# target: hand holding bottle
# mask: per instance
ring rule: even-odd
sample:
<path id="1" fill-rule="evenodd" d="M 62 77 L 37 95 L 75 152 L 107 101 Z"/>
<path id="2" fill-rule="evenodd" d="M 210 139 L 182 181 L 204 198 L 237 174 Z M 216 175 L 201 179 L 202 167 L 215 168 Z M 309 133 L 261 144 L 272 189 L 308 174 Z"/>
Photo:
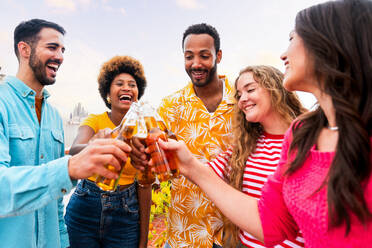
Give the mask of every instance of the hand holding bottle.
<path id="1" fill-rule="evenodd" d="M 119 140 L 109 139 L 96 139 L 88 145 L 80 152 L 69 159 L 68 168 L 68 172 L 71 179 L 82 179 L 87 178 L 95 174 L 103 175 L 108 178 L 114 179 L 118 177 L 118 172 L 121 168 L 121 164 L 124 164 L 128 158 L 126 154 L 131 151 L 131 147 L 124 142 Z M 110 164 L 116 169 L 112 171 L 108 170 L 104 165 Z"/>
<path id="2" fill-rule="evenodd" d="M 185 141 L 177 141 L 172 139 L 168 139 L 168 141 L 165 141 L 161 139 L 158 139 L 158 143 L 161 149 L 163 149 L 166 153 L 170 153 L 176 157 L 177 159 L 179 172 L 185 176 L 192 181 L 193 181 L 193 176 L 195 176 L 195 174 L 193 170 L 197 168 L 199 166 L 203 166 L 201 162 L 197 160 L 194 156 L 189 150 L 184 142 Z M 157 163 L 152 159 L 149 162 L 150 167 Z M 148 148 L 144 151 L 151 154 L 153 151 Z"/>

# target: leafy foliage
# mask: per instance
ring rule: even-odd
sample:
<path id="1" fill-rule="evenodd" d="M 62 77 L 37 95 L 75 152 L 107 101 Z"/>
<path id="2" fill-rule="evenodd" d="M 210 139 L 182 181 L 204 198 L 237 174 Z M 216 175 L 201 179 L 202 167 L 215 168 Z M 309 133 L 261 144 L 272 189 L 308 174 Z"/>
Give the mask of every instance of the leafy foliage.
<path id="1" fill-rule="evenodd" d="M 165 226 L 167 226 L 167 215 L 170 202 L 171 193 L 170 192 L 171 188 L 171 184 L 168 180 L 167 182 L 161 182 L 159 188 L 154 187 L 152 193 L 152 201 L 150 217 L 149 234 L 149 241 L 153 243 L 158 248 L 163 247 L 166 240 L 166 228 L 163 230 L 156 230 L 153 223 L 160 219 L 165 222 Z M 152 239 L 156 238 L 156 240 Z"/>

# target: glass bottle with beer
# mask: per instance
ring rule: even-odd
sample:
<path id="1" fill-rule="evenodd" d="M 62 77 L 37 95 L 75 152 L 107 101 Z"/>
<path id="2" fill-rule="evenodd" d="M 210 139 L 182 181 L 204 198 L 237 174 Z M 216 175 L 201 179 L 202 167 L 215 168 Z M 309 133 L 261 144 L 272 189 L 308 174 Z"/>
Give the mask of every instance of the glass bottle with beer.
<path id="1" fill-rule="evenodd" d="M 138 104 L 133 102 L 131 106 L 118 127 L 114 129 L 112 133 L 112 137 L 123 141 L 129 144 L 132 137 L 136 131 L 136 125 L 138 118 Z M 124 166 L 123 164 L 119 173 L 119 177 L 116 179 L 109 179 L 102 176 L 98 176 L 96 180 L 96 185 L 103 190 L 108 191 L 115 191 L 118 185 L 120 177 L 124 169 L 130 162 L 129 156 Z M 111 165 L 107 165 L 107 168 L 112 171 L 115 171 L 115 168 Z"/>
<path id="2" fill-rule="evenodd" d="M 138 114 L 138 119 L 136 129 L 136 134 L 133 136 L 136 138 L 142 143 L 145 144 L 145 141 L 148 135 L 148 133 L 145 120 L 143 116 L 142 109 L 140 106 Z M 147 165 L 145 167 L 143 171 L 138 171 L 137 174 L 137 180 L 139 185 L 141 186 L 145 186 L 150 185 L 154 183 L 156 178 L 155 177 L 154 173 L 151 168 L 151 167 Z"/>
<path id="3" fill-rule="evenodd" d="M 167 151 L 166 154 L 167 159 L 168 159 L 171 172 L 172 176 L 172 178 L 175 178 L 179 177 L 178 161 L 176 156 L 170 151 Z M 161 131 L 165 132 L 165 135 L 166 133 L 168 139 L 173 139 L 177 141 L 178 140 L 176 136 L 173 132 L 168 129 L 164 121 L 156 111 L 154 113 L 157 124 Z"/>
<path id="4" fill-rule="evenodd" d="M 150 154 L 153 161 L 155 171 L 160 182 L 161 181 L 165 181 L 178 176 L 179 175 L 178 168 L 178 162 L 173 154 L 169 151 L 163 151 L 158 144 L 158 140 L 159 138 L 165 141 L 172 136 L 172 138 L 177 139 L 173 133 L 169 132 L 164 122 L 160 117 L 152 106 L 146 103 L 145 102 L 142 106 L 144 118 L 146 123 L 146 126 L 148 131 L 148 135 L 146 139 L 146 144 L 150 151 Z"/>

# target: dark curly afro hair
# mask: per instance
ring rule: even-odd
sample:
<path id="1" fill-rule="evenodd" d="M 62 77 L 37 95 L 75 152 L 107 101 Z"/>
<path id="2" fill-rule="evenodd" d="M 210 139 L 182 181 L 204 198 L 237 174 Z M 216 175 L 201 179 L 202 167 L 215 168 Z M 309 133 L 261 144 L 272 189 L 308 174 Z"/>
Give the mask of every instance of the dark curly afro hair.
<path id="1" fill-rule="evenodd" d="M 110 87 L 114 78 L 118 75 L 122 73 L 127 73 L 131 75 L 135 80 L 137 85 L 138 91 L 138 99 L 140 99 L 144 93 L 147 83 L 144 73 L 143 67 L 139 61 L 129 56 L 115 56 L 103 64 L 100 71 L 98 78 L 99 90 L 101 96 L 106 106 L 111 110 L 111 104 L 108 103 L 106 98 L 110 91 Z"/>

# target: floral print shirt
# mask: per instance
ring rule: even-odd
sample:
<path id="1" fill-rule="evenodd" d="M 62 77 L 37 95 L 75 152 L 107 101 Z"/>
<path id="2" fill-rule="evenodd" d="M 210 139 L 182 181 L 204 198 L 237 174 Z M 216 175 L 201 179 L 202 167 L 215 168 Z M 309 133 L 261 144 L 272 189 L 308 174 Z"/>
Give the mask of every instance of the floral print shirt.
<path id="1" fill-rule="evenodd" d="M 218 154 L 227 149 L 230 142 L 232 125 L 231 125 L 234 101 L 233 90 L 224 76 L 220 76 L 224 83 L 223 92 L 223 98 L 215 112 L 211 113 L 206 108 L 201 99 L 196 96 L 191 81 L 186 87 L 163 99 L 158 110 L 159 113 L 166 123 L 169 129 L 176 134 L 178 139 L 184 141 L 192 153 L 203 163 L 214 159 Z M 214 205 L 201 190 L 200 188 L 186 179 L 182 176 L 172 181 L 171 202 L 169 209 L 168 226 L 168 243 L 172 248 L 183 247 L 212 247 L 214 243 L 221 244 L 223 220 L 221 214 Z"/>

